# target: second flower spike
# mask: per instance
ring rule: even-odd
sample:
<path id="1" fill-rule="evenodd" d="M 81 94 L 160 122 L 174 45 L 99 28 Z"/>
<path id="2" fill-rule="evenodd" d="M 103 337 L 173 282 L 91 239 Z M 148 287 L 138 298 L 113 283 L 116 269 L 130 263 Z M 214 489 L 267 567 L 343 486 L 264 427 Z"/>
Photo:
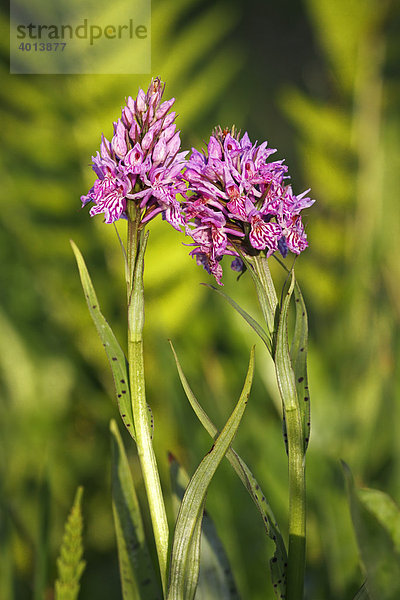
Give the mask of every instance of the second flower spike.
<path id="1" fill-rule="evenodd" d="M 241 137 L 234 127 L 230 130 L 215 128 L 208 144 L 207 151 L 202 153 L 194 148 L 184 175 L 193 193 L 185 204 L 186 233 L 192 237 L 194 248 L 190 254 L 221 284 L 222 270 L 220 262 L 224 254 L 238 257 L 232 262 L 232 269 L 240 271 L 244 267 L 237 250 L 241 249 L 245 254 L 254 255 L 265 251 L 267 258 L 278 250 L 285 257 L 288 251 L 298 254 L 308 246 L 300 212 L 315 202 L 306 196 L 307 192 L 295 196 L 290 185 L 285 185 L 287 169 L 282 160 L 269 162 L 269 156 L 277 151 L 267 147 L 267 142 L 252 144 L 247 133 Z"/>

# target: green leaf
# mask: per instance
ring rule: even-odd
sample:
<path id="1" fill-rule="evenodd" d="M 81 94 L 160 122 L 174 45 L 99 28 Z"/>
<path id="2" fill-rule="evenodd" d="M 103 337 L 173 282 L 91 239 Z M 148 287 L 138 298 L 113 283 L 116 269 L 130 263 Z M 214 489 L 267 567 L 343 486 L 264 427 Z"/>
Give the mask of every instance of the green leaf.
<path id="1" fill-rule="evenodd" d="M 192 600 L 195 596 L 197 588 L 200 571 L 200 560 L 202 524 L 206 499 L 205 496 L 198 511 L 199 517 L 195 520 L 193 532 L 186 563 L 186 576 L 184 582 L 184 591 L 183 598 Z"/>
<path id="2" fill-rule="evenodd" d="M 240 253 L 242 259 L 249 270 L 255 284 L 257 295 L 264 317 L 270 337 L 273 339 L 275 331 L 276 320 L 278 305 L 278 301 L 274 285 L 268 265 L 268 259 L 260 255 L 253 257 Z"/>
<path id="3" fill-rule="evenodd" d="M 208 513 L 204 511 L 202 525 L 199 580 L 196 591 L 196 600 L 231 600 L 239 598 L 229 560 L 212 520 Z M 169 458 L 174 510 L 177 514 L 187 486 L 189 482 L 189 477 L 186 472 L 171 454 Z"/>
<path id="4" fill-rule="evenodd" d="M 112 502 L 117 542 L 123 600 L 151 600 L 160 599 L 161 595 L 156 580 L 146 542 L 140 510 L 124 447 L 116 422 L 113 419 L 110 423 L 110 429 L 112 436 Z"/>
<path id="5" fill-rule="evenodd" d="M 287 325 L 288 313 L 290 302 L 294 287 L 294 273 L 292 272 L 291 284 L 283 302 L 280 314 L 276 340 L 276 345 L 274 361 L 277 381 L 282 402 L 283 434 L 286 451 L 288 454 L 288 440 L 286 418 L 286 412 L 288 409 L 294 411 L 299 410 L 297 392 L 295 378 L 289 348 Z"/>
<path id="6" fill-rule="evenodd" d="M 295 378 L 297 395 L 298 399 L 303 427 L 304 453 L 307 449 L 310 435 L 310 397 L 308 385 L 307 364 L 308 336 L 308 321 L 305 303 L 298 283 L 295 280 L 294 294 L 296 310 L 296 314 L 294 331 L 290 353 Z"/>
<path id="7" fill-rule="evenodd" d="M 260 324 L 243 309 L 231 298 L 221 290 L 210 284 L 202 284 L 208 287 L 215 291 L 223 297 L 244 319 L 253 329 L 259 336 L 266 346 L 269 352 L 272 353 L 272 343 L 270 337 Z"/>
<path id="8" fill-rule="evenodd" d="M 231 416 L 209 452 L 202 461 L 193 476 L 186 490 L 180 509 L 175 528 L 170 567 L 170 583 L 167 596 L 168 600 L 193 600 L 194 592 L 198 577 L 198 560 L 193 553 L 192 544 L 197 544 L 199 522 L 202 521 L 204 504 L 208 488 L 217 468 L 233 440 L 238 428 L 246 406 L 251 387 L 254 370 L 254 346 L 250 356 L 249 366 L 243 389 L 238 402 Z M 200 549 L 196 547 L 196 554 Z"/>
<path id="9" fill-rule="evenodd" d="M 59 557 L 57 561 L 58 573 L 58 578 L 55 584 L 55 600 L 76 600 L 78 597 L 80 586 L 79 582 L 85 567 L 85 563 L 82 559 L 83 552 L 82 537 L 82 530 L 83 524 L 81 510 L 81 501 L 83 492 L 83 488 L 79 487 L 76 493 L 73 505 L 65 527 L 65 531 Z"/>
<path id="10" fill-rule="evenodd" d="M 275 357 L 275 363 L 278 386 L 285 410 L 292 408 L 298 407 L 298 402 L 295 378 L 290 355 L 289 349 L 287 325 L 288 313 L 289 306 L 295 283 L 294 275 L 292 272 L 292 279 L 287 293 L 283 302 L 279 320 L 277 335 Z"/>
<path id="11" fill-rule="evenodd" d="M 287 553 L 283 539 L 274 515 L 258 482 L 246 464 L 231 447 L 226 453 L 226 457 L 248 491 L 259 511 L 262 517 L 264 527 L 268 536 L 275 543 L 275 551 L 273 556 L 270 561 L 272 583 L 276 594 L 278 598 L 285 593 L 285 574 L 287 563 Z M 212 438 L 215 439 L 218 433 L 217 429 L 203 409 L 197 400 L 191 389 L 185 376 L 172 343 L 170 340 L 171 346 L 175 359 L 179 376 L 184 390 L 189 401 L 197 417 Z"/>
<path id="12" fill-rule="evenodd" d="M 81 281 L 90 314 L 96 327 L 109 361 L 113 377 L 119 411 L 122 419 L 132 438 L 135 439 L 135 435 L 129 386 L 128 369 L 126 358 L 111 328 L 101 312 L 99 303 L 89 274 L 83 257 L 75 243 L 71 239 L 71 244 L 78 266 Z"/>
<path id="13" fill-rule="evenodd" d="M 398 509 L 396 511 L 387 496 L 368 492 L 364 494 L 355 488 L 353 477 L 348 466 L 342 461 L 352 519 L 358 544 L 361 560 L 366 573 L 366 584 L 371 600 L 397 600 L 400 596 L 400 554 L 396 548 L 394 539 L 398 541 Z M 392 527 L 388 520 L 389 515 L 395 515 L 395 522 Z"/>

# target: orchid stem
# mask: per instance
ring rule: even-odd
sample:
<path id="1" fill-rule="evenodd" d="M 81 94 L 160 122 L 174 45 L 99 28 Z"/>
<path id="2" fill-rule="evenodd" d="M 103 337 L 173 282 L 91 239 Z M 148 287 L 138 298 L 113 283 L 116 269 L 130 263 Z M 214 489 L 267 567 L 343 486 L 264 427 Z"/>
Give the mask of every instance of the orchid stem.
<path id="1" fill-rule="evenodd" d="M 302 427 L 298 407 L 290 407 L 285 410 L 286 427 L 288 442 L 289 501 L 289 535 L 287 581 L 286 600 L 303 600 L 305 562 L 306 540 L 306 496 L 305 473 L 305 462 Z"/>
<path id="2" fill-rule="evenodd" d="M 155 541 L 163 589 L 165 596 L 167 584 L 167 566 L 169 531 L 160 480 L 152 442 L 152 435 L 149 411 L 146 400 L 145 389 L 143 350 L 144 302 L 143 272 L 145 247 L 147 240 L 142 231 L 139 230 L 140 215 L 133 202 L 129 202 L 128 217 L 128 239 L 127 256 L 129 272 L 128 283 L 128 355 L 130 386 L 134 424 L 138 454 L 149 507 Z"/>
<path id="3" fill-rule="evenodd" d="M 297 397 L 283 397 L 278 378 L 286 376 L 280 369 L 274 350 L 273 354 L 278 380 L 278 386 L 282 397 L 287 439 L 289 494 L 289 538 L 286 595 L 286 600 L 302 600 L 304 591 L 305 555 L 306 549 L 306 495 L 305 472 L 305 454 L 301 414 Z M 261 256 L 257 256 L 251 259 L 254 270 L 253 278 L 255 282 L 258 297 L 271 337 L 275 343 L 276 313 L 278 306 L 278 301 L 275 288 L 268 265 L 267 259 Z"/>

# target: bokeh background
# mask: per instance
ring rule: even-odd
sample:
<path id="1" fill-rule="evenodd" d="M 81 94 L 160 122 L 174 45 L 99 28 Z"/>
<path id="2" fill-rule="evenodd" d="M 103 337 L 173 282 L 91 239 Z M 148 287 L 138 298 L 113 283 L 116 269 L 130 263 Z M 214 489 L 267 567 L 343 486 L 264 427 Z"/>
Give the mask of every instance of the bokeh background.
<path id="1" fill-rule="evenodd" d="M 308 536 L 307 597 L 319 600 L 352 598 L 362 579 L 339 460 L 349 463 L 358 484 L 382 489 L 400 503 L 400 417 L 398 365 L 400 354 L 400 213 L 399 209 L 400 169 L 400 4 L 386 0 L 284 0 L 280 2 L 249 0 L 153 0 L 152 5 L 152 73 L 167 82 L 166 97 L 176 97 L 184 148 L 204 143 L 215 125 L 235 125 L 260 141 L 267 139 L 289 166 L 294 188 L 298 193 L 309 187 L 317 201 L 306 217 L 310 246 L 296 264 L 309 311 L 310 331 L 309 373 L 312 404 L 312 433 L 308 459 Z M 139 86 L 147 88 L 151 76 L 21 76 L 8 74 L 8 16 L 1 13 L 1 143 L 0 458 L 0 600 L 51 599 L 57 553 L 65 520 L 78 484 L 84 486 L 85 556 L 87 562 L 80 599 L 121 598 L 111 506 L 109 419 L 118 416 L 107 362 L 86 308 L 69 241 L 72 237 L 84 253 L 105 314 L 124 344 L 125 317 L 123 267 L 114 229 L 80 210 L 79 197 L 93 184 L 90 157 L 98 147 L 101 131 L 109 137 L 126 95 L 136 95 Z M 283 528 L 287 522 L 287 476 L 276 389 L 267 353 L 250 330 L 221 298 L 199 283 L 212 281 L 188 256 L 185 240 L 163 221 L 153 222 L 146 267 L 146 362 L 149 400 L 156 420 L 155 444 L 164 485 L 168 489 L 167 450 L 172 451 L 191 474 L 211 444 L 182 393 L 167 339 L 172 338 L 192 387 L 213 419 L 222 426 L 239 394 L 251 344 L 257 342 L 257 369 L 252 396 L 235 444 L 260 481 Z M 268 565 L 271 550 L 253 504 L 228 466 L 222 465 L 208 495 L 207 506 L 226 545 L 243 599 L 272 598 Z M 225 290 L 254 315 L 259 315 L 253 287 L 246 275 L 238 282 L 225 264 Z M 125 437 L 135 477 L 138 473 L 134 449 Z"/>

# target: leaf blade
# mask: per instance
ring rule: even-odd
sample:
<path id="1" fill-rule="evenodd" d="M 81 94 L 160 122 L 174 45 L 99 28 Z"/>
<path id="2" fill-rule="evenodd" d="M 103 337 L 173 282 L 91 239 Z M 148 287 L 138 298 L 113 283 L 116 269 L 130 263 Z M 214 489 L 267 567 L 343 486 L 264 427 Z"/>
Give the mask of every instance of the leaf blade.
<path id="1" fill-rule="evenodd" d="M 200 569 L 198 583 L 196 591 L 196 600 L 236 600 L 239 598 L 232 570 L 226 553 L 211 517 L 204 510 L 201 535 Z M 174 507 L 177 515 L 186 488 L 189 482 L 189 476 L 174 457 L 171 454 L 169 458 L 170 466 L 170 473 Z"/>
<path id="2" fill-rule="evenodd" d="M 271 574 L 274 590 L 278 598 L 285 593 L 285 572 L 287 564 L 287 553 L 283 538 L 273 512 L 266 499 L 266 497 L 256 479 L 247 465 L 231 447 L 226 453 L 226 457 L 246 488 L 253 500 L 262 517 L 264 527 L 268 536 L 273 542 L 275 546 L 274 554 L 270 561 Z M 184 391 L 197 417 L 211 437 L 214 439 L 219 432 L 197 400 L 189 385 L 178 358 L 172 342 L 170 341 L 171 348 L 174 356 L 178 372 Z"/>
<path id="3" fill-rule="evenodd" d="M 210 284 L 202 284 L 216 292 L 224 298 L 244 319 L 257 334 L 261 339 L 266 346 L 269 352 L 272 353 L 272 345 L 270 337 L 260 324 L 248 313 L 237 304 L 231 297 L 226 294 L 221 290 Z"/>
<path id="4" fill-rule="evenodd" d="M 128 369 L 125 355 L 118 342 L 110 326 L 101 312 L 96 293 L 83 257 L 80 251 L 74 242 L 70 240 L 77 264 L 85 297 L 89 311 L 106 353 L 111 369 L 113 377 L 117 402 L 120 414 L 123 421 L 132 438 L 135 439 L 135 435 L 130 393 Z"/>
<path id="5" fill-rule="evenodd" d="M 290 354 L 295 378 L 296 388 L 303 428 L 304 452 L 307 450 L 310 436 L 310 395 L 308 385 L 307 362 L 308 338 L 308 319 L 307 312 L 303 296 L 297 280 L 295 280 L 294 295 L 296 310 L 296 314 L 294 331 Z"/>
<path id="6" fill-rule="evenodd" d="M 201 511 L 208 487 L 217 468 L 233 440 L 238 428 L 245 409 L 250 391 L 254 370 L 254 346 L 251 352 L 249 365 L 244 385 L 238 402 L 226 424 L 207 455 L 203 459 L 189 483 L 182 502 L 175 529 L 170 568 L 170 582 L 167 599 L 170 600 L 192 600 L 193 596 L 185 595 L 186 579 L 198 577 L 198 573 L 186 573 L 187 561 L 199 522 L 202 518 Z M 193 590 L 192 584 L 189 590 Z"/>

